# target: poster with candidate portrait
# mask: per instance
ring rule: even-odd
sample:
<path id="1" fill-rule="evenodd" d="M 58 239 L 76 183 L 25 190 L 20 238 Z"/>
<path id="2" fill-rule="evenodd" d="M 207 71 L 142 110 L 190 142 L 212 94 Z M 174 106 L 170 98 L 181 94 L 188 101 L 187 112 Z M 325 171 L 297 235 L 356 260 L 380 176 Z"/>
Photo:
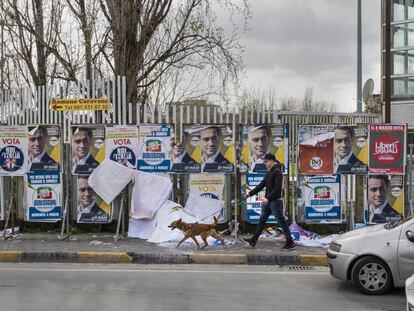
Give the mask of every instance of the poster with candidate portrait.
<path id="1" fill-rule="evenodd" d="M 0 175 L 13 176 L 24 175 L 27 171 L 27 155 L 28 151 L 27 126 L 0 126 Z"/>
<path id="2" fill-rule="evenodd" d="M 340 191 L 340 175 L 335 175 L 333 176 L 305 176 L 304 187 L 303 185 L 304 210 L 305 222 L 333 223 L 341 222 L 342 218 Z"/>
<path id="3" fill-rule="evenodd" d="M 72 126 L 71 151 L 72 149 L 72 173 L 75 175 L 90 175 L 93 171 L 105 158 L 105 126 L 101 125 L 87 126 Z"/>
<path id="4" fill-rule="evenodd" d="M 154 124 L 155 125 L 139 125 L 139 137 L 137 169 L 146 172 L 165 173 L 170 171 L 171 164 L 170 153 L 171 135 L 172 137 L 171 125 L 167 124 L 158 125 Z"/>
<path id="5" fill-rule="evenodd" d="M 183 136 L 181 143 L 183 147 L 180 154 L 173 154 L 173 171 L 178 172 L 185 172 L 189 173 L 206 172 L 210 173 L 214 172 L 229 173 L 234 171 L 235 157 L 234 134 L 231 125 L 184 125 Z M 185 163 L 180 166 L 174 164 Z"/>
<path id="6" fill-rule="evenodd" d="M 334 151 L 334 171 L 338 174 L 356 174 L 363 175 L 367 174 L 368 168 L 367 164 L 368 162 L 368 145 L 367 141 L 368 135 L 368 130 L 367 125 L 349 126 L 351 125 L 339 125 L 335 128 Z"/>
<path id="7" fill-rule="evenodd" d="M 365 221 L 368 223 L 383 223 L 391 221 L 400 220 L 404 215 L 405 199 L 404 190 L 404 175 L 386 175 L 369 175 L 366 180 L 364 187 L 367 195 L 366 196 L 367 199 L 365 205 Z"/>
<path id="8" fill-rule="evenodd" d="M 246 205 L 247 221 L 250 223 L 258 223 L 260 218 L 262 205 L 262 201 L 265 196 L 265 188 L 255 195 L 251 196 L 247 199 Z M 246 183 L 246 193 L 247 193 L 256 187 L 263 179 L 265 175 L 264 173 L 255 173 L 253 174 L 247 174 Z M 269 217 L 267 223 L 276 223 L 273 213 Z"/>
<path id="9" fill-rule="evenodd" d="M 89 185 L 88 180 L 89 176 L 77 176 L 77 187 L 76 191 L 77 203 L 77 223 L 108 223 L 112 221 L 112 209 L 111 205 L 105 202 L 102 198 L 97 195 Z"/>
<path id="10" fill-rule="evenodd" d="M 299 125 L 298 133 L 299 151 L 299 170 L 300 174 L 315 175 L 332 175 L 334 170 L 333 160 L 334 142 L 334 134 L 335 125 Z"/>
<path id="11" fill-rule="evenodd" d="M 369 144 L 370 148 L 369 153 L 369 174 L 405 174 L 405 157 L 406 153 L 405 148 L 405 138 L 406 126 L 399 124 L 369 124 Z"/>
<path id="12" fill-rule="evenodd" d="M 267 171 L 264 163 L 264 156 L 268 153 L 275 155 L 276 159 L 282 166 L 283 175 L 288 173 L 288 124 L 269 124 L 265 125 L 243 126 L 243 144 L 242 155 L 243 163 L 248 167 L 248 171 L 252 173 L 264 173 Z"/>
<path id="13" fill-rule="evenodd" d="M 27 206 L 26 213 L 26 220 L 31 221 L 52 222 L 56 222 L 62 219 L 62 177 L 60 172 L 27 172 L 26 189 Z"/>
<path id="14" fill-rule="evenodd" d="M 113 161 L 130 168 L 135 169 L 137 164 L 138 154 L 138 126 L 106 126 L 106 138 L 105 140 L 106 158 Z"/>
<path id="15" fill-rule="evenodd" d="M 62 144 L 61 127 L 58 125 L 33 125 L 28 127 L 28 171 L 35 172 L 55 172 L 60 171 L 61 167 L 62 151 Z"/>

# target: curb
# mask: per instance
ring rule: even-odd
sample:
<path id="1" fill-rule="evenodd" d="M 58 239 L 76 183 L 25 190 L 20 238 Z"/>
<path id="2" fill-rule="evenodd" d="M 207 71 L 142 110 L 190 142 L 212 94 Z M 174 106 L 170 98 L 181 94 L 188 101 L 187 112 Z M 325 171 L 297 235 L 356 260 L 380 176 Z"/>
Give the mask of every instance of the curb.
<path id="1" fill-rule="evenodd" d="M 124 252 L 89 252 L 85 251 L 79 252 L 33 252 L 11 251 L 0 251 L 0 262 L 51 262 L 74 263 L 124 263 L 147 264 L 220 264 L 249 265 L 287 265 L 310 266 L 328 266 L 326 255 L 304 254 L 306 255 L 290 254 L 249 254 L 237 253 L 233 254 L 203 253 L 142 253 L 132 252 L 128 253 Z"/>

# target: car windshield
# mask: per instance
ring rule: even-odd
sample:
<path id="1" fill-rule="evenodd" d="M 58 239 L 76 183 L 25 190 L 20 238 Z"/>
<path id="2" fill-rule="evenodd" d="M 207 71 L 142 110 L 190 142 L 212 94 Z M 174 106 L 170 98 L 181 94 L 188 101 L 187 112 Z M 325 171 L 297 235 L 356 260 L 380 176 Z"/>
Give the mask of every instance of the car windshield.
<path id="1" fill-rule="evenodd" d="M 413 217 L 407 217 L 407 218 L 399 220 L 400 221 L 391 221 L 385 224 L 384 227 L 385 229 L 390 230 L 395 228 L 413 219 Z"/>

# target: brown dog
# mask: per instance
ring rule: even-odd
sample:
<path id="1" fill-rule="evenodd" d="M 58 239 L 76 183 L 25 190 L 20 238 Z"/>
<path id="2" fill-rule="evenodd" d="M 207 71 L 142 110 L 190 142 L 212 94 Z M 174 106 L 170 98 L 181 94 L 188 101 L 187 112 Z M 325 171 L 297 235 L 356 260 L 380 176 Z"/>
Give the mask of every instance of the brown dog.
<path id="1" fill-rule="evenodd" d="M 201 249 L 202 249 L 208 246 L 207 237 L 211 236 L 219 240 L 224 245 L 225 245 L 224 241 L 214 228 L 215 228 L 218 222 L 216 217 L 214 217 L 214 223 L 210 224 L 186 223 L 180 219 L 174 221 L 168 226 L 171 230 L 178 229 L 184 232 L 184 238 L 180 241 L 176 247 L 177 249 L 186 239 L 191 238 L 196 244 L 198 249 L 200 249 L 199 244 L 195 236 L 200 235 L 201 239 L 204 241 L 205 245 Z"/>

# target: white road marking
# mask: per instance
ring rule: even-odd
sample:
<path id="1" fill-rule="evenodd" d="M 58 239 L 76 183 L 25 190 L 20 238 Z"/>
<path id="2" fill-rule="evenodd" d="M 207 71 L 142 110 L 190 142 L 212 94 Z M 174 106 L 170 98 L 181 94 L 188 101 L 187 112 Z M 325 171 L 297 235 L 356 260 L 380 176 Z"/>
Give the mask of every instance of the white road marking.
<path id="1" fill-rule="evenodd" d="M 261 274 L 286 275 L 290 274 L 301 275 L 329 275 L 329 271 L 323 272 L 325 271 L 255 271 L 233 270 L 190 270 L 168 269 L 114 269 L 94 268 L 96 269 L 86 268 L 37 268 L 15 267 L 17 268 L 9 267 L 0 267 L 0 271 L 37 271 L 46 272 L 44 271 L 53 272 L 109 272 L 144 273 L 202 273 L 235 274 Z"/>

